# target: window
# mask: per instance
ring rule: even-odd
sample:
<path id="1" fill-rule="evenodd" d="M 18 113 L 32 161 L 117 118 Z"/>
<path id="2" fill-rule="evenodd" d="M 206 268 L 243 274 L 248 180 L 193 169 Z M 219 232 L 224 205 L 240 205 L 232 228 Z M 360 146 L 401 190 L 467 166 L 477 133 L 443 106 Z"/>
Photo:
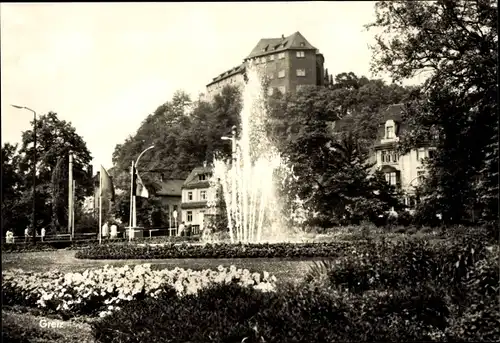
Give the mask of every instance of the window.
<path id="1" fill-rule="evenodd" d="M 274 54 L 271 54 L 269 57 L 270 62 L 271 61 L 274 61 Z"/>
<path id="2" fill-rule="evenodd" d="M 305 69 L 297 69 L 296 71 L 296 75 L 300 77 L 302 77 L 306 76 L 306 72 Z"/>
<path id="3" fill-rule="evenodd" d="M 301 42 L 300 45 L 302 47 L 306 46 L 305 45 L 305 42 Z"/>
<path id="4" fill-rule="evenodd" d="M 187 211 L 187 222 L 192 222 L 193 218 L 193 214 L 192 211 Z"/>
<path id="5" fill-rule="evenodd" d="M 207 198 L 207 191 L 205 190 L 201 190 L 200 193 L 200 199 L 202 200 L 206 200 Z"/>
<path id="6" fill-rule="evenodd" d="M 280 70 L 278 74 L 278 78 L 284 78 L 285 76 L 285 70 Z"/>
<path id="7" fill-rule="evenodd" d="M 267 91 L 268 95 L 271 96 L 273 94 L 274 90 L 272 87 L 269 87 Z"/>
<path id="8" fill-rule="evenodd" d="M 417 176 L 420 183 L 423 182 L 424 176 L 425 176 L 425 172 L 423 171 L 417 171 Z"/>
<path id="9" fill-rule="evenodd" d="M 305 56 L 305 52 L 303 51 L 297 51 L 296 53 L 296 57 L 299 58 L 304 58 Z"/>
<path id="10" fill-rule="evenodd" d="M 188 201 L 192 201 L 193 199 L 193 193 L 194 192 L 190 191 L 188 193 Z"/>
<path id="11" fill-rule="evenodd" d="M 391 139 L 394 138 L 394 126 L 390 125 L 391 126 L 386 126 L 386 137 L 387 139 Z"/>
<path id="12" fill-rule="evenodd" d="M 285 53 L 283 52 L 278 54 L 278 59 L 284 59 L 285 57 Z"/>
<path id="13" fill-rule="evenodd" d="M 278 87 L 278 90 L 283 94 L 287 93 L 286 92 L 286 88 L 285 86 L 282 86 Z"/>
<path id="14" fill-rule="evenodd" d="M 381 162 L 386 163 L 394 163 L 398 162 L 399 158 L 398 154 L 396 152 L 392 151 L 382 151 L 381 154 Z"/>
<path id="15" fill-rule="evenodd" d="M 397 153 L 393 152 L 392 155 L 392 161 L 394 162 L 398 162 L 398 157 Z"/>
<path id="16" fill-rule="evenodd" d="M 398 183 L 397 182 L 396 172 L 389 172 L 391 173 L 386 173 L 385 176 L 386 181 L 391 185 L 395 185 L 394 186 Z"/>
<path id="17" fill-rule="evenodd" d="M 205 174 L 201 174 L 200 176 L 199 174 L 199 180 L 202 181 L 206 180 L 206 175 Z"/>
<path id="18" fill-rule="evenodd" d="M 428 154 L 429 159 L 433 159 L 435 156 L 435 152 L 434 150 L 430 150 L 429 149 Z"/>

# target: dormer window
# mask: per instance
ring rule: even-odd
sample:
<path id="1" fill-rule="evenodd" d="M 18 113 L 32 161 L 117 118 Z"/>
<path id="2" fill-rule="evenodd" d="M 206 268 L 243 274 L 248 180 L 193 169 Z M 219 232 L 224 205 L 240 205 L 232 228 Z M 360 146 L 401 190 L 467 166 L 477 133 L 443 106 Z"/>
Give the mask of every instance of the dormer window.
<path id="1" fill-rule="evenodd" d="M 386 138 L 389 139 L 394 138 L 394 126 L 386 126 Z"/>
<path id="2" fill-rule="evenodd" d="M 385 139 L 392 139 L 396 138 L 396 123 L 392 120 L 387 120 L 385 124 Z"/>
<path id="3" fill-rule="evenodd" d="M 199 181 L 205 181 L 206 179 L 206 175 L 204 174 L 200 174 L 199 177 Z"/>
<path id="4" fill-rule="evenodd" d="M 301 47 L 304 47 L 305 45 L 304 41 L 303 43 L 302 41 L 300 44 Z"/>

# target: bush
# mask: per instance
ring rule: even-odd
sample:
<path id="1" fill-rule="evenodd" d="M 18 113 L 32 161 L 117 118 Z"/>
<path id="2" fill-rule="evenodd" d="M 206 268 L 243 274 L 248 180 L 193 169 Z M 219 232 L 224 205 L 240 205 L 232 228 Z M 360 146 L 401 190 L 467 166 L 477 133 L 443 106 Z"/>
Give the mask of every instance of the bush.
<path id="1" fill-rule="evenodd" d="M 446 322 L 446 311 L 438 293 L 406 288 L 390 296 L 385 294 L 354 295 L 347 293 L 329 293 L 319 289 L 308 289 L 301 287 L 290 287 L 274 293 L 262 293 L 232 285 L 218 285 L 202 291 L 196 296 L 190 296 L 182 298 L 162 298 L 137 304 L 130 304 L 111 316 L 94 324 L 97 339 L 102 342 L 268 342 L 325 342 L 348 341 L 403 341 L 430 340 L 429 332 L 436 330 Z M 139 327 L 146 329 L 135 330 Z"/>
<path id="2" fill-rule="evenodd" d="M 277 258 L 322 257 L 335 257 L 343 254 L 344 250 L 352 248 L 353 243 L 339 242 L 323 242 L 321 243 L 282 243 L 270 244 L 266 243 L 260 244 L 217 244 L 193 245 L 181 244 L 183 245 L 166 244 L 162 246 L 115 245 L 104 245 L 94 246 L 77 252 L 76 257 L 87 259 L 158 259 L 181 258 Z"/>

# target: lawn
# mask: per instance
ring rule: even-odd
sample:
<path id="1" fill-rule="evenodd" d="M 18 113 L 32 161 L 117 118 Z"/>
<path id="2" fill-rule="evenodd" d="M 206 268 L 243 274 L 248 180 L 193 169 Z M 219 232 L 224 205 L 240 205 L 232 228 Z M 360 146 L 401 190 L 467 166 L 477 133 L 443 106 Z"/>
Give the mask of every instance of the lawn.
<path id="1" fill-rule="evenodd" d="M 273 275 L 275 275 L 280 282 L 297 282 L 303 277 L 314 261 L 319 260 L 318 258 L 300 259 L 269 259 L 265 258 L 225 259 L 154 259 L 146 260 L 142 259 L 132 260 L 92 260 L 78 259 L 74 257 L 76 252 L 72 250 L 57 250 L 53 251 L 49 251 L 26 253 L 16 253 L 2 254 L 2 269 L 5 270 L 16 268 L 20 268 L 24 270 L 43 272 L 53 270 L 58 270 L 62 272 L 82 272 L 87 269 L 92 268 L 99 268 L 105 265 L 120 266 L 128 265 L 132 266 L 146 263 L 150 263 L 154 269 L 172 269 L 176 267 L 187 269 L 199 270 L 206 269 L 215 269 L 220 265 L 228 266 L 233 265 L 239 268 L 245 268 L 257 272 L 261 272 L 266 271 Z"/>

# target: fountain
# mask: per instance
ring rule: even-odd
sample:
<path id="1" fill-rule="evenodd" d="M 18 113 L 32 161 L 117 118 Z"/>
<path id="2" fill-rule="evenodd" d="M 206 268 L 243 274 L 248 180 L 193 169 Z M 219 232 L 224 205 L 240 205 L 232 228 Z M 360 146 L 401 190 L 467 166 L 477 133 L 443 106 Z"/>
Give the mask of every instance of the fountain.
<path id="1" fill-rule="evenodd" d="M 293 234 L 293 229 L 289 227 L 291 217 L 299 215 L 298 223 L 304 220 L 304 211 L 303 204 L 298 198 L 293 202 L 295 209 L 285 208 L 285 202 L 278 194 L 278 187 L 288 181 L 293 180 L 293 171 L 282 158 L 267 136 L 265 128 L 267 113 L 265 106 L 264 89 L 258 70 L 254 65 L 248 65 L 247 70 L 248 81 L 243 92 L 243 107 L 241 113 L 241 130 L 239 140 L 232 136 L 234 150 L 232 163 L 228 164 L 222 160 L 214 159 L 212 183 L 215 189 L 217 183 L 222 186 L 222 195 L 226 204 L 226 212 L 230 239 L 232 243 L 239 242 L 247 242 L 291 241 Z"/>

